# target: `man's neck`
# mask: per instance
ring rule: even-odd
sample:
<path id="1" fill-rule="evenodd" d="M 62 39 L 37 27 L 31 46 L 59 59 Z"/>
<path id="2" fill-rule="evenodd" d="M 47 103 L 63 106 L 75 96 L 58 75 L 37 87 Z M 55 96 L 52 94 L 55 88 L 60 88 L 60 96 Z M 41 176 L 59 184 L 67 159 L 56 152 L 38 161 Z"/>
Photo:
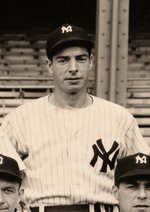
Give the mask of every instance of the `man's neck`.
<path id="1" fill-rule="evenodd" d="M 56 93 L 55 93 L 50 96 L 50 103 L 56 106 L 63 108 L 71 107 L 76 108 L 83 108 L 88 106 L 92 104 L 92 98 L 87 93 L 81 94 L 77 93 L 71 94 L 60 95 Z"/>

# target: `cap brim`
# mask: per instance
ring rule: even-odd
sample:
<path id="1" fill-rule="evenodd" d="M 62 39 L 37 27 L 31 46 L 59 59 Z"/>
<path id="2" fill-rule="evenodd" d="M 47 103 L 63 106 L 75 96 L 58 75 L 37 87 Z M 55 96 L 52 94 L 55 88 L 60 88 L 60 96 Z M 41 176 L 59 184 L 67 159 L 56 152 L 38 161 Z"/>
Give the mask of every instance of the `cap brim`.
<path id="1" fill-rule="evenodd" d="M 51 48 L 55 48 L 57 46 L 64 44 L 78 42 L 82 44 L 83 43 L 84 44 L 88 44 L 92 46 L 94 46 L 94 45 L 93 41 L 92 41 L 85 39 L 80 38 L 76 36 L 72 37 L 69 37 L 65 39 L 64 37 L 64 39 L 57 42 L 56 44 L 51 47 Z"/>
<path id="2" fill-rule="evenodd" d="M 21 178 L 21 177 L 15 174 L 8 170 L 9 171 L 3 170 L 1 168 L 0 173 L 1 174 L 3 174 L 14 177 L 15 178 L 19 181 L 23 180 Z"/>
<path id="3" fill-rule="evenodd" d="M 90 48 L 93 48 L 94 46 L 94 45 L 93 41 L 88 40 L 79 38 L 80 37 L 70 37 L 72 38 L 68 38 L 58 41 L 55 45 L 51 46 L 51 50 L 50 48 L 49 53 L 50 54 L 52 55 L 53 53 L 54 52 L 64 47 L 74 45 L 79 45 L 79 46 L 81 45 L 86 46 Z"/>
<path id="4" fill-rule="evenodd" d="M 145 176 L 143 175 L 148 176 L 150 176 L 150 170 L 136 169 L 138 170 L 135 170 L 128 172 L 127 173 L 122 175 L 116 179 L 116 182 L 120 182 L 122 180 L 130 177 L 139 176 Z"/>

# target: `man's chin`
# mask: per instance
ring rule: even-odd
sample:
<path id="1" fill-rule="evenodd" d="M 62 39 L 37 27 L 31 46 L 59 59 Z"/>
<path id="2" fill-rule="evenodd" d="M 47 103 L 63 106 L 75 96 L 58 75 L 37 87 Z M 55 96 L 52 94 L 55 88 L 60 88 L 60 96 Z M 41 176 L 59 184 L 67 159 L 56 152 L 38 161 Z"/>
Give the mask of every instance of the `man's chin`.
<path id="1" fill-rule="evenodd" d="M 73 86 L 69 88 L 68 87 L 68 92 L 69 94 L 73 94 L 80 93 L 82 91 L 82 87 L 77 86 Z"/>

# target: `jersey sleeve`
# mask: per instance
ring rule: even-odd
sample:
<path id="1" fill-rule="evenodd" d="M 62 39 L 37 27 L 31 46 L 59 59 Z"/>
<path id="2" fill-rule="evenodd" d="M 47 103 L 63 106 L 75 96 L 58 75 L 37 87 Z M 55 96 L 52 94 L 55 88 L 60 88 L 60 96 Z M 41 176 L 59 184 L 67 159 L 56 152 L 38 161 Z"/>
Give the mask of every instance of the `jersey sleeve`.
<path id="1" fill-rule="evenodd" d="M 26 169 L 26 167 L 19 155 L 16 150 L 11 141 L 9 137 L 2 127 L 0 129 L 0 153 L 13 158 L 17 161 L 20 169 L 22 171 Z"/>
<path id="2" fill-rule="evenodd" d="M 122 149 L 122 153 L 123 155 L 121 156 L 124 156 L 137 153 L 138 152 L 139 152 L 150 155 L 150 148 L 144 139 L 140 131 L 140 129 L 135 118 L 133 116 L 133 120 L 125 136 L 124 143 L 123 142 L 121 143 Z"/>

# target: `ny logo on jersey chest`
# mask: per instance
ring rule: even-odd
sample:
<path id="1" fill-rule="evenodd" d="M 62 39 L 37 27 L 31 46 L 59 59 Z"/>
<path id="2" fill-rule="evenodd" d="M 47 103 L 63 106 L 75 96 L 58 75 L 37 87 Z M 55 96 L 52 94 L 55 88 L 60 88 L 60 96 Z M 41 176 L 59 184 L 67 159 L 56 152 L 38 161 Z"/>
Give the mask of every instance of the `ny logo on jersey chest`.
<path id="1" fill-rule="evenodd" d="M 113 170 L 114 168 L 116 159 L 119 152 L 119 147 L 118 149 L 119 144 L 115 141 L 113 142 L 112 146 L 108 152 L 105 149 L 102 142 L 102 139 L 100 139 L 95 142 L 97 143 L 92 146 L 94 153 L 94 155 L 90 163 L 90 165 L 94 167 L 98 159 L 98 157 L 102 159 L 102 165 L 100 169 L 100 172 L 107 172 L 107 168 L 109 165 L 110 170 Z M 110 161 L 109 156 L 112 155 L 112 159 Z"/>

